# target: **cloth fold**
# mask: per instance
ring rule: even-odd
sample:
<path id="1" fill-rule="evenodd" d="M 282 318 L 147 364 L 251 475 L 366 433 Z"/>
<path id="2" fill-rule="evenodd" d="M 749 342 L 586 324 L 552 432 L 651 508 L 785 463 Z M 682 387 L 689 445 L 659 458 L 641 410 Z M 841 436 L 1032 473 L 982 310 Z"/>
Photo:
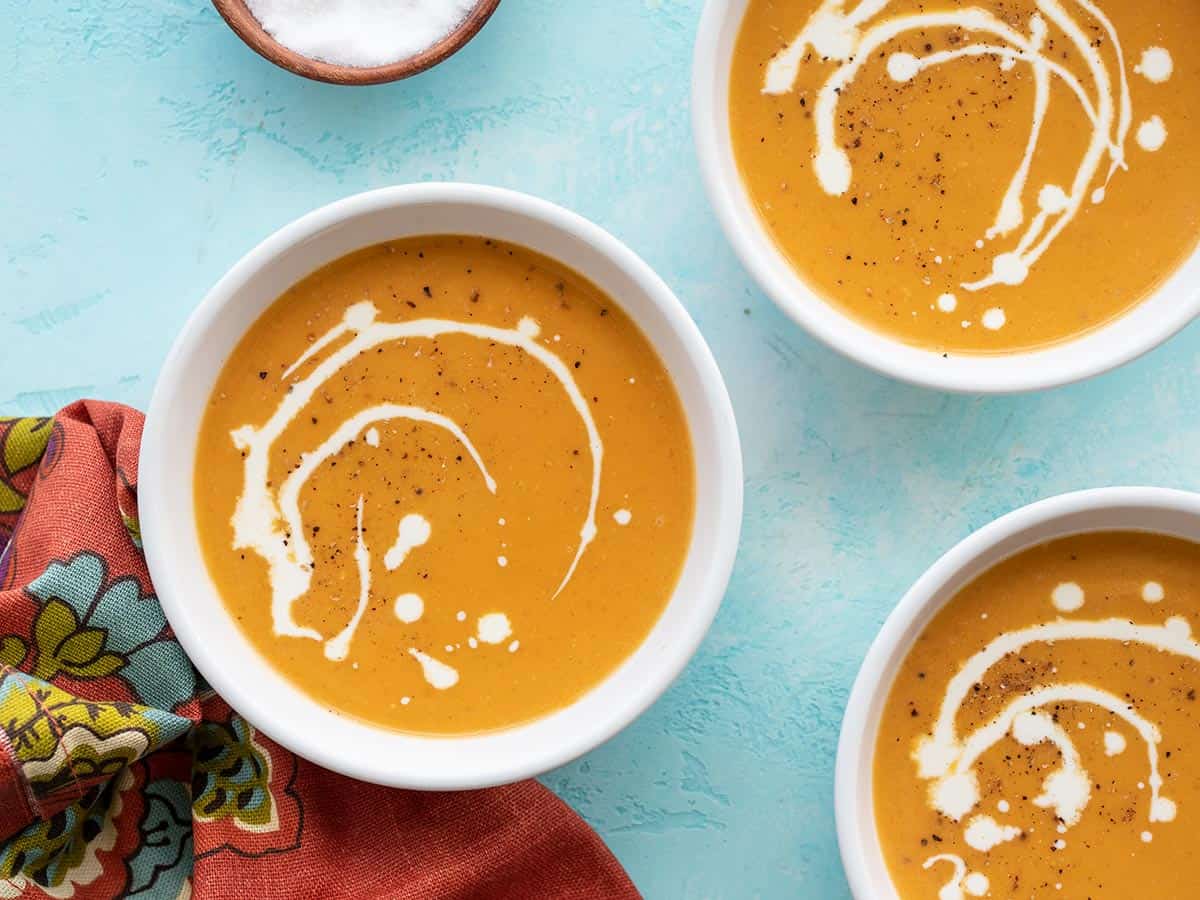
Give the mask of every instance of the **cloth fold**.
<path id="1" fill-rule="evenodd" d="M 639 897 L 622 868 L 591 828 L 549 791 L 532 781 L 480 792 L 430 793 L 386 789 L 338 776 L 293 755 L 256 730 L 205 685 L 174 638 L 155 596 L 140 549 L 136 493 L 142 414 L 121 405 L 81 400 L 51 418 L 0 419 L 0 898 L 233 897 L 561 898 L 583 900 Z"/>

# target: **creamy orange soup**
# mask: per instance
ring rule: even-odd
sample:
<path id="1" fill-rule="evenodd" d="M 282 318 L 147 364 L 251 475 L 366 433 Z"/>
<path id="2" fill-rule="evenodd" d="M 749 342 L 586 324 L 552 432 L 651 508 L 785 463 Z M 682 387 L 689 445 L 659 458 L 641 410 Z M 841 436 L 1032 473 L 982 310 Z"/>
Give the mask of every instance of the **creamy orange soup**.
<path id="1" fill-rule="evenodd" d="M 903 900 L 974 897 L 1069 898 L 1179 898 L 1200 896 L 1196 881 L 1196 819 L 1200 814 L 1200 762 L 1196 752 L 1200 730 L 1200 647 L 1191 631 L 1200 609 L 1200 544 L 1148 533 L 1106 532 L 1061 539 L 1024 551 L 988 571 L 955 596 L 918 638 L 899 672 L 884 710 L 876 747 L 874 781 L 877 826 L 889 871 Z"/>
<path id="2" fill-rule="evenodd" d="M 1103 325 L 1147 297 L 1194 251 L 1200 235 L 1200 38 L 1200 2 L 1188 0 L 750 0 L 732 60 L 730 118 L 735 154 L 751 200 L 768 231 L 802 278 L 820 295 L 865 325 L 909 344 L 941 351 L 988 353 L 1020 351 L 1068 339 Z"/>
<path id="3" fill-rule="evenodd" d="M 397 241 L 362 250 L 320 269 L 281 296 L 249 330 L 220 373 L 201 428 L 194 481 L 198 527 L 208 568 L 231 614 L 258 650 L 301 689 L 330 708 L 395 729 L 431 733 L 480 732 L 512 725 L 566 706 L 613 671 L 647 636 L 674 589 L 690 541 L 695 479 L 688 428 L 671 380 L 649 343 L 616 302 L 578 274 L 527 249 L 476 237 L 436 236 Z"/>

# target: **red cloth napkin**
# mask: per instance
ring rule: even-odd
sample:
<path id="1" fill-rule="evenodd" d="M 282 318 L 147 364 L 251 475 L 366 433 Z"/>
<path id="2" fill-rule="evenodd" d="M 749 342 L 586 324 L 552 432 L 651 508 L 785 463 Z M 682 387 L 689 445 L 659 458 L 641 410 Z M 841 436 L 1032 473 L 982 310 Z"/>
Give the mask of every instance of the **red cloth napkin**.
<path id="1" fill-rule="evenodd" d="M 425 793 L 379 788 L 327 772 L 283 749 L 235 713 L 202 682 L 175 640 L 153 593 L 142 554 L 136 510 L 137 462 L 143 419 L 139 412 L 114 404 L 80 400 L 51 419 L 0 419 L 0 898 L 45 896 L 87 898 L 353 897 L 444 898 L 634 898 L 639 894 L 597 835 L 556 797 L 532 780 L 483 792 Z"/>

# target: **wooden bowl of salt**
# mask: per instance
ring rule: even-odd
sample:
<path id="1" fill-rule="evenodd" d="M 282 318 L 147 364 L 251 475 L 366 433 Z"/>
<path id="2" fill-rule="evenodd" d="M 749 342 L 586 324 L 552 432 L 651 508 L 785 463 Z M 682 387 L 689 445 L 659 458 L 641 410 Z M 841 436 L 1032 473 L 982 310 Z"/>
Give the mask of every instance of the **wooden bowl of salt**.
<path id="1" fill-rule="evenodd" d="M 213 0 L 214 7 L 246 45 L 273 64 L 309 79 L 341 85 L 368 85 L 395 81 L 417 74 L 443 61 L 470 41 L 492 15 L 501 0 L 332 0 Z"/>

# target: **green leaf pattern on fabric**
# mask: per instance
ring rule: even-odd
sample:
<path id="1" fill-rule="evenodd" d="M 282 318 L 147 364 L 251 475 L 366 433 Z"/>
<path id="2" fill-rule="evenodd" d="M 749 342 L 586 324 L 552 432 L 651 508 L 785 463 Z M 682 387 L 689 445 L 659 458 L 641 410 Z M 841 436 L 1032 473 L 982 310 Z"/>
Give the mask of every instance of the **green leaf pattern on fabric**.
<path id="1" fill-rule="evenodd" d="M 53 598 L 38 612 L 34 624 L 34 636 L 38 651 L 37 661 L 32 674 L 47 681 L 62 672 L 81 679 L 101 677 L 115 673 L 125 665 L 125 660 L 116 654 L 104 652 L 106 630 L 81 626 L 74 610 L 62 600 Z"/>
<path id="2" fill-rule="evenodd" d="M 27 653 L 27 646 L 24 640 L 14 634 L 0 638 L 0 667 L 5 665 L 16 667 L 21 665 Z"/>
<path id="3" fill-rule="evenodd" d="M 25 589 L 41 606 L 33 625 L 37 659 L 32 673 L 48 681 L 60 673 L 83 679 L 117 675 L 127 682 L 141 702 L 170 710 L 193 697 L 199 688 L 196 672 L 169 630 L 156 596 L 142 594 L 137 581 L 131 577 L 109 580 L 104 558 L 85 551 L 64 562 L 54 562 Z"/>
<path id="4" fill-rule="evenodd" d="M 136 547 L 142 549 L 142 539 L 139 519 L 136 514 L 130 514 L 122 511 L 121 515 L 123 526 Z"/>
<path id="5" fill-rule="evenodd" d="M 277 828 L 276 813 L 270 790 L 271 774 L 270 755 L 254 741 L 254 728 L 236 715 L 229 723 L 203 723 L 195 727 L 189 735 L 188 743 L 193 755 L 192 805 L 195 818 L 211 820 L 232 817 L 247 831 L 271 831 Z"/>
<path id="6" fill-rule="evenodd" d="M 62 789 L 107 780 L 133 761 L 183 735 L 189 727 L 189 720 L 157 709 L 128 703 L 86 701 L 46 682 L 10 669 L 0 679 L 0 726 L 36 798 L 52 795 Z"/>
<path id="7" fill-rule="evenodd" d="M 89 885 L 102 874 L 103 867 L 97 856 L 99 850 L 112 844 L 116 829 L 113 817 L 120 807 L 120 795 L 132 782 L 132 775 L 127 770 L 118 778 L 108 782 L 49 818 L 33 824 L 0 847 L 0 890 L 7 889 L 1 896 L 19 896 L 30 883 L 64 897 L 74 894 L 73 888 Z"/>
<path id="8" fill-rule="evenodd" d="M 28 417 L 19 419 L 13 422 L 6 435 L 4 443 L 4 461 L 6 470 L 10 475 L 14 475 L 33 465 L 37 464 L 44 452 L 52 431 L 52 419 Z"/>
<path id="9" fill-rule="evenodd" d="M 19 492 L 5 481 L 0 480 L 0 514 L 7 513 L 18 513 L 24 508 L 26 497 Z"/>
<path id="10" fill-rule="evenodd" d="M 30 417 L 17 419 L 0 419 L 0 426 L 5 426 L 0 442 L 0 460 L 4 464 L 0 469 L 0 514 L 17 513 L 23 509 L 27 497 L 10 481 L 19 473 L 38 463 L 45 450 L 53 429 L 52 419 Z"/>

